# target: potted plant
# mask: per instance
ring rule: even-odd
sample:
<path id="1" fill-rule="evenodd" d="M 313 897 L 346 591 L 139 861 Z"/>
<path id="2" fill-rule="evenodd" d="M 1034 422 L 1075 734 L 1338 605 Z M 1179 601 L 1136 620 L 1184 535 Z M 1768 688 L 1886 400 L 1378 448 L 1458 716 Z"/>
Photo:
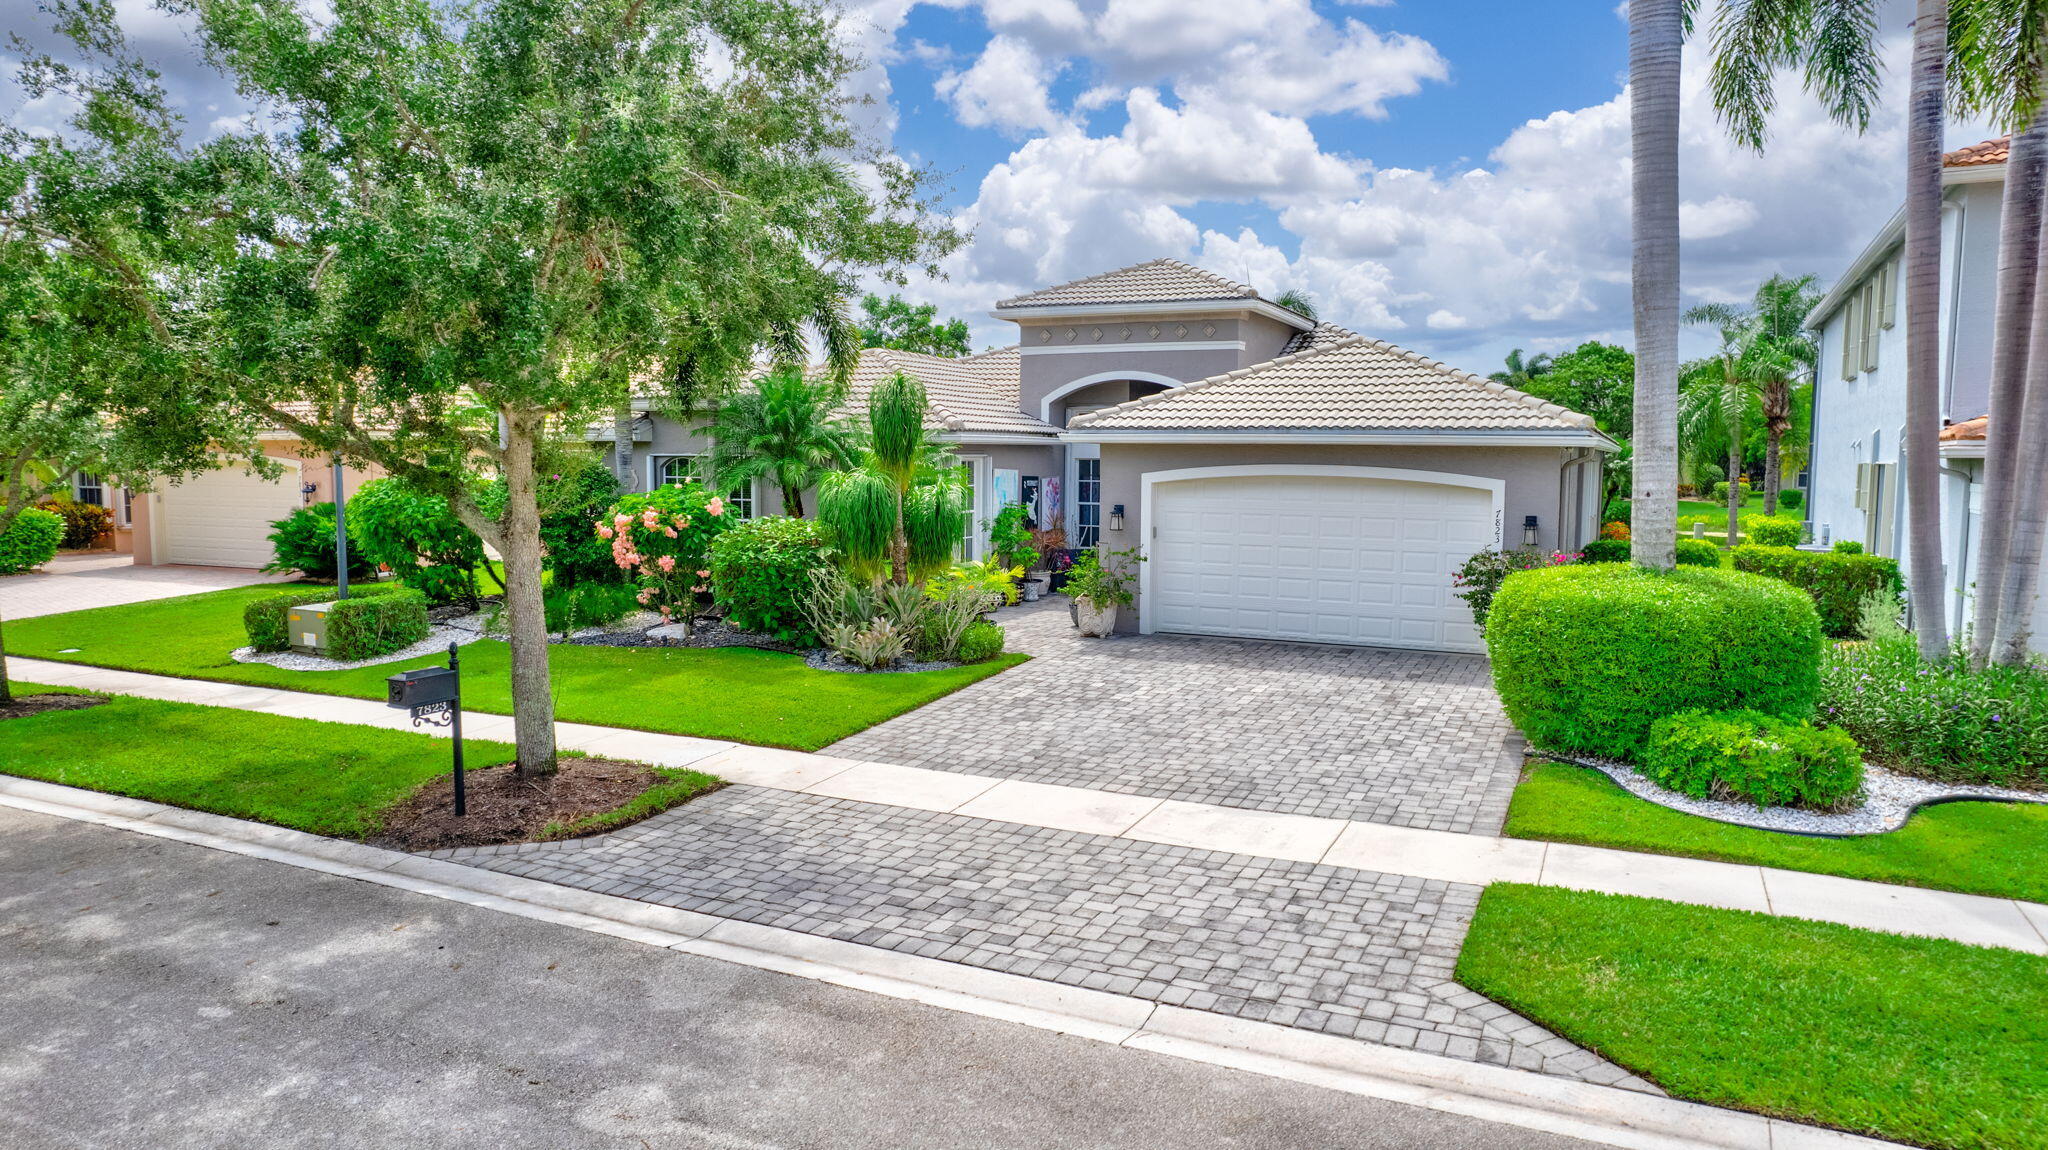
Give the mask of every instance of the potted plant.
<path id="1" fill-rule="evenodd" d="M 1135 599 L 1135 565 L 1145 560 L 1136 549 L 1109 552 L 1083 551 L 1068 572 L 1064 588 L 1073 601 L 1075 625 L 1085 637 L 1106 637 L 1114 632 L 1119 607 L 1130 604 Z"/>

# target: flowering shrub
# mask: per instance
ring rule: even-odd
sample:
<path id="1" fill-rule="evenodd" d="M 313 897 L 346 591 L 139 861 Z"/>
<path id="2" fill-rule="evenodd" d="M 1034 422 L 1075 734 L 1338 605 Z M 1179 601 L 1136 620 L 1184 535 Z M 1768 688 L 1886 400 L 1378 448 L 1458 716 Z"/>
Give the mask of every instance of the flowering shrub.
<path id="1" fill-rule="evenodd" d="M 1473 613 L 1475 625 L 1484 627 L 1495 595 L 1508 575 L 1513 572 L 1576 563 L 1580 557 L 1577 553 L 1545 552 L 1531 548 L 1483 550 L 1470 557 L 1452 577 L 1454 594 L 1468 603 Z"/>
<path id="2" fill-rule="evenodd" d="M 1930 663 L 1919 659 L 1913 638 L 1893 623 L 1868 641 L 1833 644 L 1823 657 L 1817 721 L 1855 737 L 1871 760 L 1902 773 L 1957 783 L 2030 787 L 2048 786 L 2048 671 L 2040 667 L 1989 666 L 1973 670 L 1961 652 Z"/>
<path id="3" fill-rule="evenodd" d="M 593 524 L 597 537 L 609 540 L 614 564 L 639 584 L 638 602 L 659 611 L 667 621 L 680 614 L 687 632 L 693 625 L 697 596 L 710 588 L 709 552 L 712 541 L 734 523 L 721 497 L 709 493 L 701 484 L 686 484 L 628 495 L 615 505 L 609 517 Z"/>
<path id="4" fill-rule="evenodd" d="M 1600 536 L 1603 539 L 1622 541 L 1630 541 L 1631 535 L 1629 524 L 1620 520 L 1613 520 L 1604 524 Z"/>

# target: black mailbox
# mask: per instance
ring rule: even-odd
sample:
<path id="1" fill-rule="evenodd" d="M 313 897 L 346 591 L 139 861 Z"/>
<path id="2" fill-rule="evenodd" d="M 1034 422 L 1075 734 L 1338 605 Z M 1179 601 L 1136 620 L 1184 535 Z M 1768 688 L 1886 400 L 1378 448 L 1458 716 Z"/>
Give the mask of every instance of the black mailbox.
<path id="1" fill-rule="evenodd" d="M 424 667 L 395 674 L 387 678 L 387 705 L 396 708 L 417 708 L 428 705 L 451 702 L 457 698 L 457 672 L 447 667 Z"/>

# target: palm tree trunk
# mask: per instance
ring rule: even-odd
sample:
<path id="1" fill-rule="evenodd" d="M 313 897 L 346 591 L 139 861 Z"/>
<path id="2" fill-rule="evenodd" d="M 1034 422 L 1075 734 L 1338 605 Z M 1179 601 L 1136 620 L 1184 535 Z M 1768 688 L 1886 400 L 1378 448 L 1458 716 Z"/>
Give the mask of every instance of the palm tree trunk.
<path id="1" fill-rule="evenodd" d="M 2048 434 L 2048 292 L 2036 289 L 2033 300 L 2032 337 L 2027 357 L 2024 394 L 2015 406 L 2023 409 L 2019 421 L 2003 430 L 1989 433 L 2013 442 L 2016 458 L 2011 472 L 2012 506 L 2007 517 L 2006 556 L 1988 658 L 1993 662 L 2014 666 L 2026 661 L 2031 637 L 2031 619 L 2039 586 L 2044 540 L 2048 540 L 2048 468 L 2038 455 L 2038 440 L 2027 437 Z M 2048 242 L 2048 229 L 2044 229 L 2042 239 Z"/>
<path id="2" fill-rule="evenodd" d="M 632 428 L 634 417 L 630 401 L 620 403 L 614 410 L 613 422 L 614 471 L 623 491 L 634 491 L 634 470 Z"/>
<path id="3" fill-rule="evenodd" d="M 794 518 L 803 518 L 805 514 L 800 487 L 782 486 L 782 493 L 784 514 Z"/>
<path id="4" fill-rule="evenodd" d="M 1726 531 L 1728 547 L 1732 548 L 1740 544 L 1740 530 L 1739 515 L 1744 496 L 1741 481 L 1741 448 L 1739 427 L 1732 427 L 1730 431 L 1730 443 L 1727 473 L 1729 477 L 1728 517 Z"/>
<path id="5" fill-rule="evenodd" d="M 1781 420 L 1767 419 L 1766 430 L 1767 444 L 1764 467 L 1764 511 L 1767 516 L 1775 516 L 1777 512 L 1777 498 L 1782 478 L 1782 469 L 1780 457 L 1781 445 L 1785 429 Z"/>
<path id="6" fill-rule="evenodd" d="M 1653 568 L 1668 570 L 1675 566 L 1678 454 L 1677 431 L 1679 280 L 1678 157 L 1681 53 L 1683 34 L 1683 0 L 1629 0 L 1629 62 L 1632 154 L 1632 285 L 1636 359 L 1632 484 L 1634 561 Z"/>
<path id="7" fill-rule="evenodd" d="M 2009 543 L 2018 490 L 2022 483 L 2018 434 L 2027 387 L 2030 334 L 2036 299 L 2043 210 L 2044 171 L 2048 169 L 2048 123 L 2039 117 L 2011 140 L 2001 211 L 2001 225 L 1990 381 L 1990 411 L 1969 658 L 1975 667 L 1986 663 L 1999 628 L 2002 586 L 2010 561 Z"/>
<path id="8" fill-rule="evenodd" d="M 898 585 L 907 585 L 909 581 L 909 548 L 904 519 L 904 492 L 899 488 L 896 492 L 896 512 L 890 547 L 890 556 L 892 580 Z"/>
<path id="9" fill-rule="evenodd" d="M 1907 403 L 1903 448 L 1909 528 L 1909 593 L 1921 658 L 1935 660 L 1947 651 L 1938 441 L 1941 422 L 1939 335 L 1939 300 L 1941 264 L 1942 141 L 1947 29 L 1947 0 L 1917 0 L 1908 120 L 1905 231 L 1902 280 L 1906 327 Z"/>

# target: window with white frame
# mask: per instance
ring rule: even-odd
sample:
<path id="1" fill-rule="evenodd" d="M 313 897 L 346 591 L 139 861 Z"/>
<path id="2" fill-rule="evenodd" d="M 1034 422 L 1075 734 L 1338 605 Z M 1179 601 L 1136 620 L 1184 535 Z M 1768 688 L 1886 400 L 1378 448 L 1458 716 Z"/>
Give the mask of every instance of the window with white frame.
<path id="1" fill-rule="evenodd" d="M 96 475 L 80 471 L 74 475 L 74 500 L 79 503 L 107 506 L 105 485 L 102 479 Z"/>
<path id="2" fill-rule="evenodd" d="M 1101 462 L 1099 458 L 1083 458 L 1077 460 L 1075 502 L 1078 529 L 1076 543 L 1078 549 L 1092 548 L 1098 545 L 1100 538 L 1101 510 Z"/>
<path id="3" fill-rule="evenodd" d="M 658 486 L 672 486 L 703 482 L 698 467 L 699 457 L 687 456 L 673 456 L 660 460 L 657 471 Z M 726 493 L 723 497 L 728 513 L 741 520 L 751 519 L 754 515 L 755 501 L 752 485 Z"/>

